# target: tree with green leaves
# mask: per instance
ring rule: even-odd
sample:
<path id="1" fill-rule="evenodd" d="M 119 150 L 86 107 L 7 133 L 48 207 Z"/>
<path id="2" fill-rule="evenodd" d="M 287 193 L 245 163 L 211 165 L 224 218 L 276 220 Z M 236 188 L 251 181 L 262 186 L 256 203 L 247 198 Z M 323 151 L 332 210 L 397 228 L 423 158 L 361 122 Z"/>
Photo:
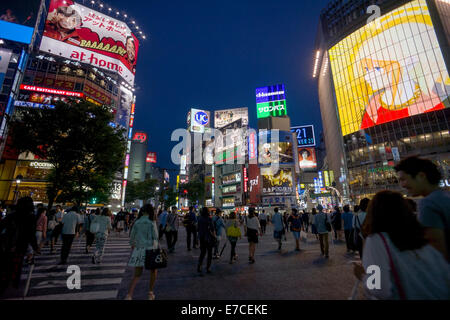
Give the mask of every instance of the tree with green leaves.
<path id="1" fill-rule="evenodd" d="M 203 198 L 205 194 L 205 183 L 199 180 L 192 180 L 194 181 L 189 181 L 189 182 L 180 186 L 180 190 L 186 190 L 187 194 L 186 195 L 190 204 L 190 205 L 194 205 L 198 203 L 202 205 Z"/>
<path id="2" fill-rule="evenodd" d="M 129 181 L 127 185 L 125 200 L 128 203 L 132 202 L 136 200 L 143 200 L 145 204 L 149 200 L 157 197 L 159 193 L 156 189 L 158 185 L 158 181 L 155 179 L 147 179 L 143 181 Z"/>
<path id="3" fill-rule="evenodd" d="M 54 109 L 47 108 L 41 109 L 18 109 L 11 121 L 11 133 L 14 147 L 21 152 L 29 151 L 54 165 L 49 175 L 47 193 L 50 208 L 55 201 L 73 202 L 79 205 L 86 202 L 93 196 L 106 202 L 110 195 L 115 174 L 122 168 L 126 147 L 126 141 L 124 129 L 115 128 L 111 124 L 114 118 L 111 109 L 106 106 L 98 106 L 89 102 L 72 100 L 68 103 L 57 102 Z"/>

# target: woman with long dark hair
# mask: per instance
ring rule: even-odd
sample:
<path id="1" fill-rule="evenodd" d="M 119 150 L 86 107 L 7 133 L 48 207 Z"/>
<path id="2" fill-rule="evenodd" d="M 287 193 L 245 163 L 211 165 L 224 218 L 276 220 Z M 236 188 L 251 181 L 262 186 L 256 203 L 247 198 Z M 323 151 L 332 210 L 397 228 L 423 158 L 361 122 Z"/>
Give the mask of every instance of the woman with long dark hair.
<path id="1" fill-rule="evenodd" d="M 130 237 L 130 244 L 133 250 L 129 261 L 128 265 L 135 267 L 134 277 L 130 285 L 128 293 L 125 299 L 130 300 L 132 299 L 134 290 L 143 272 L 143 269 L 145 265 L 145 256 L 147 250 L 155 250 L 159 248 L 159 239 L 155 213 L 152 204 L 146 204 L 140 209 L 139 216 L 132 227 Z M 150 271 L 150 286 L 148 296 L 148 300 L 155 300 L 155 295 L 153 291 L 158 270 L 154 269 Z"/>
<path id="2" fill-rule="evenodd" d="M 36 238 L 36 218 L 34 214 L 34 205 L 31 197 L 23 197 L 18 200 L 15 211 L 0 221 L 0 295 L 8 288 L 11 282 L 16 289 L 19 286 L 23 261 L 29 245 L 31 246 L 36 254 L 40 253 Z"/>
<path id="3" fill-rule="evenodd" d="M 364 274 L 369 267 L 378 266 L 379 270 L 380 282 L 374 281 L 374 287 L 368 290 L 372 296 L 381 299 L 450 299 L 450 266 L 438 250 L 428 244 L 424 236 L 424 230 L 406 199 L 400 193 L 389 191 L 381 191 L 376 194 L 369 204 L 367 213 L 362 230 L 365 237 L 364 252 L 362 259 L 362 265 L 355 264 L 354 272 L 357 278 L 366 283 L 373 280 L 372 274 Z"/>

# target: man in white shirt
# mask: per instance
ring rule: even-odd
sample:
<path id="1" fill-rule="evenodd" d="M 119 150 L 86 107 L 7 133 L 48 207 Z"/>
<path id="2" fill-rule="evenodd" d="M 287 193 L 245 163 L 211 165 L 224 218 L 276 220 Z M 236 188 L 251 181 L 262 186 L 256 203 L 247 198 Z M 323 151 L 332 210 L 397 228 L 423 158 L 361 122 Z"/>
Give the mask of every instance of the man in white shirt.
<path id="1" fill-rule="evenodd" d="M 62 230 L 62 238 L 63 242 L 61 250 L 61 262 L 58 264 L 62 265 L 67 264 L 67 259 L 70 253 L 72 243 L 76 233 L 76 229 L 79 221 L 78 209 L 75 205 L 67 214 L 65 214 L 62 220 L 63 227 Z"/>

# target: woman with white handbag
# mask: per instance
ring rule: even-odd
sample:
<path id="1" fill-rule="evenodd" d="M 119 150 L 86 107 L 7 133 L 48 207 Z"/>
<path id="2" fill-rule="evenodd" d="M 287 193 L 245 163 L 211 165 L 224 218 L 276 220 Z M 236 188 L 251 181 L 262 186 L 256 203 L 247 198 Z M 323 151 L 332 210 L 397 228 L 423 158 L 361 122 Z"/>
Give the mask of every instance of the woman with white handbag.
<path id="1" fill-rule="evenodd" d="M 97 264 L 101 263 L 102 255 L 103 257 L 104 248 L 109 232 L 112 228 L 110 216 L 111 216 L 111 211 L 107 208 L 103 208 L 101 215 L 96 215 L 91 223 L 90 228 L 91 233 L 95 234 L 95 244 L 96 248 L 92 257 L 92 263 Z"/>
<path id="2" fill-rule="evenodd" d="M 128 265 L 135 268 L 133 280 L 130 285 L 128 293 L 124 300 L 132 300 L 133 294 L 136 286 L 143 272 L 144 267 L 146 267 L 146 255 L 153 250 L 160 250 L 158 231 L 156 220 L 156 215 L 153 206 L 150 204 L 145 204 L 140 210 L 139 215 L 131 230 L 130 239 L 130 244 L 132 248 L 132 253 Z M 153 291 L 156 280 L 157 273 L 157 269 L 150 269 L 150 286 L 148 296 L 148 300 L 154 300 L 155 296 Z"/>

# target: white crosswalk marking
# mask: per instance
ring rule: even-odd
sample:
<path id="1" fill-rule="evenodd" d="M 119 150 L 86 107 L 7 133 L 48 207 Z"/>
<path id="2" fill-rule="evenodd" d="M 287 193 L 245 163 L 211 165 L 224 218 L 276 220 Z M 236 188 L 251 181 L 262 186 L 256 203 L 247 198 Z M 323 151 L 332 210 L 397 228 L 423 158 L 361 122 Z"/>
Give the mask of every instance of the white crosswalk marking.
<path id="1" fill-rule="evenodd" d="M 108 239 L 105 245 L 104 252 L 101 264 L 93 264 L 91 259 L 95 248 L 95 242 L 88 254 L 85 253 L 85 239 L 75 239 L 73 243 L 67 263 L 67 265 L 59 265 L 62 240 L 55 246 L 55 253 L 51 255 L 49 246 L 44 247 L 41 255 L 35 258 L 35 266 L 31 278 L 31 284 L 26 300 L 78 300 L 115 299 L 127 265 L 131 250 L 128 237 L 111 235 Z M 73 289 L 71 290 L 67 288 L 67 279 L 72 275 L 67 273 L 67 268 L 71 265 L 75 265 L 79 267 L 81 271 L 81 289 Z M 22 274 L 22 280 L 26 281 L 28 277 L 28 268 L 27 266 Z"/>

